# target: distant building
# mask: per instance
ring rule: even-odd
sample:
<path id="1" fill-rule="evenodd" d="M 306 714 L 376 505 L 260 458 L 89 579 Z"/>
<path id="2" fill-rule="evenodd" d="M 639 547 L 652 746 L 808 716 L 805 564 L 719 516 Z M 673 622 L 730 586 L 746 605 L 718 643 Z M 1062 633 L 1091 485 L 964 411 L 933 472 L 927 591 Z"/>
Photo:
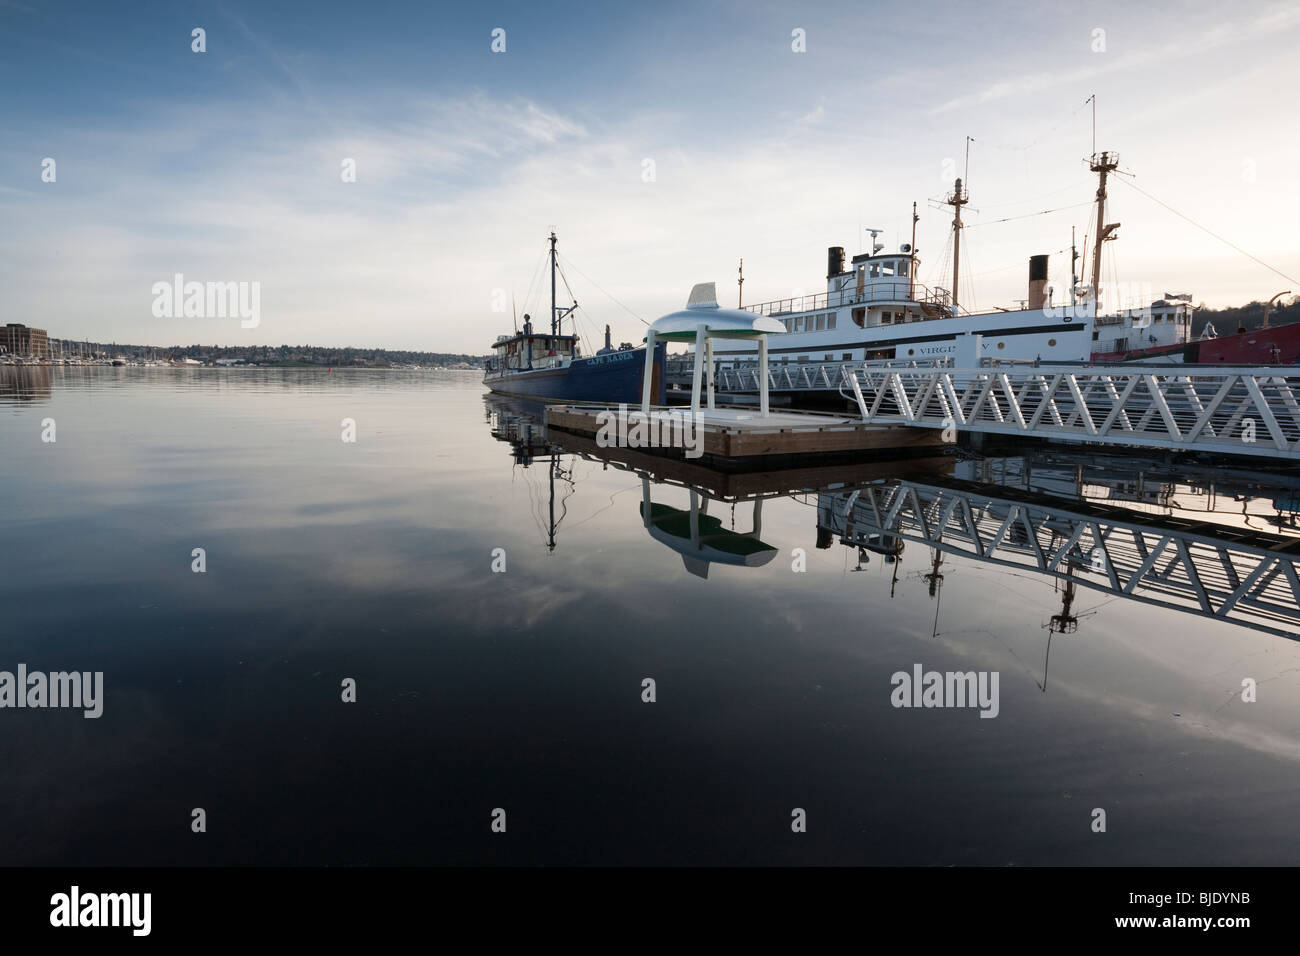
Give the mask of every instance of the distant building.
<path id="1" fill-rule="evenodd" d="M 9 323 L 0 329 L 0 350 L 18 356 L 44 358 L 50 357 L 50 349 L 46 330 L 33 328 L 17 323 Z"/>

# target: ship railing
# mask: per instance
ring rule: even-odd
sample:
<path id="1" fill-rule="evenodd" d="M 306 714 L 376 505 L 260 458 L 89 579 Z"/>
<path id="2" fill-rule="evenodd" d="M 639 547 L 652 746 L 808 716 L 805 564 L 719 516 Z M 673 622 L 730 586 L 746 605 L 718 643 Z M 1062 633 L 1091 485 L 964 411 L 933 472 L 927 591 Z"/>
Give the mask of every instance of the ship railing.
<path id="1" fill-rule="evenodd" d="M 769 301 L 741 307 L 745 311 L 777 317 L 887 301 L 909 301 L 939 306 L 950 306 L 952 297 L 949 291 L 940 287 L 930 288 L 921 283 L 911 283 L 906 280 L 883 282 L 876 280 L 869 284 L 859 293 L 855 287 L 840 292 L 815 294 Z"/>

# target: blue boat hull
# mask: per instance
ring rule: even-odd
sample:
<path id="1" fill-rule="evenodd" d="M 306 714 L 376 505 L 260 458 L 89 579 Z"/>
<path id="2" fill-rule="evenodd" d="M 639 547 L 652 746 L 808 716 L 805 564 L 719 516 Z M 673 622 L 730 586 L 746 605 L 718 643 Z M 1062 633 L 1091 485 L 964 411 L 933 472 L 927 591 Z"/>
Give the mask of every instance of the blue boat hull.
<path id="1" fill-rule="evenodd" d="M 645 361 L 644 349 L 640 348 L 575 359 L 567 368 L 513 372 L 506 375 L 492 374 L 484 378 L 484 383 L 495 393 L 549 402 L 640 405 L 642 395 L 642 377 Z M 661 343 L 656 346 L 651 398 L 653 404 L 664 405 L 666 384 L 663 367 L 667 347 Z"/>

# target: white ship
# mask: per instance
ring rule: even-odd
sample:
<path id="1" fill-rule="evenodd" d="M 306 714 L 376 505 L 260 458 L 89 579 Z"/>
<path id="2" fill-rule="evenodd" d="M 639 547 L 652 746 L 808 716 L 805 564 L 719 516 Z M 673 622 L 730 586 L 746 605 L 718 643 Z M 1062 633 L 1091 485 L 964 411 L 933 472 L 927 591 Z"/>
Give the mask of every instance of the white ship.
<path id="1" fill-rule="evenodd" d="M 1149 340 L 1147 311 L 1106 319 L 1108 343 L 1101 343 L 1097 307 L 1102 242 L 1113 238 L 1118 224 L 1105 224 L 1106 176 L 1119 162 L 1114 153 L 1102 153 L 1092 158 L 1092 169 L 1100 175 L 1097 208 L 1097 233 L 1102 241 L 1094 240 L 1092 284 L 1083 286 L 1072 273 L 1069 283 L 1054 287 L 1048 282 L 1048 255 L 1036 255 L 1029 259 L 1027 296 L 1021 308 L 972 313 L 962 308 L 958 292 L 962 231 L 962 208 L 969 200 L 960 178 L 945 201 L 953 208 L 951 289 L 925 286 L 917 277 L 920 261 L 913 242 L 902 244 L 896 252 L 884 252 L 872 229 L 871 250 L 846 261 L 843 247 L 829 247 L 825 293 L 741 307 L 782 321 L 788 331 L 770 351 L 773 364 L 858 362 L 865 361 L 927 364 L 944 360 L 962 367 L 974 367 L 987 360 L 998 362 L 1088 362 L 1102 346 L 1144 332 Z M 714 347 L 720 362 L 747 362 L 756 358 L 753 345 L 742 341 L 719 341 Z M 1168 324 L 1172 336 L 1191 323 L 1185 312 Z"/>
<path id="2" fill-rule="evenodd" d="M 920 261 L 908 243 L 896 253 L 881 253 L 879 245 L 870 253 L 854 256 L 846 269 L 843 247 L 830 247 L 826 293 L 742 307 L 783 321 L 788 332 L 769 348 L 772 364 L 879 361 L 927 363 L 947 358 L 959 365 L 978 364 L 980 359 L 1053 363 L 1088 361 L 1092 348 L 1095 304 L 1090 297 L 1076 302 L 1052 302 L 1048 288 L 1046 255 L 1031 258 L 1029 296 L 1026 309 L 964 314 L 955 304 L 948 289 L 928 288 L 914 279 Z M 753 360 L 756 350 L 742 340 L 720 340 L 713 346 L 718 360 Z"/>

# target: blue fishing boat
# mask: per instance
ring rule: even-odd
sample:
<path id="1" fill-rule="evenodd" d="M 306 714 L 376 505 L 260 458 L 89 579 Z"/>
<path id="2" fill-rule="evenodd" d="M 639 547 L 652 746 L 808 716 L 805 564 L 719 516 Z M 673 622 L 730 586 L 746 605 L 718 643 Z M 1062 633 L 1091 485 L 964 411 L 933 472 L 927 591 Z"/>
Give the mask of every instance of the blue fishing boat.
<path id="1" fill-rule="evenodd" d="M 557 238 L 553 231 L 549 236 L 551 273 L 551 320 L 549 330 L 534 329 L 530 315 L 524 315 L 523 329 L 511 335 L 501 335 L 493 345 L 483 381 L 488 388 L 499 394 L 548 402 L 608 404 L 640 404 L 642 397 L 642 382 L 645 366 L 645 348 L 623 347 L 616 349 L 611 346 L 609 326 L 605 328 L 604 346 L 593 355 L 583 357 L 578 334 L 563 334 L 562 321 L 572 316 L 578 307 L 577 301 L 562 309 L 556 302 L 556 281 L 559 270 L 556 249 Z M 666 383 L 663 373 L 666 344 L 660 343 L 655 348 L 651 389 L 653 404 L 664 404 Z"/>

